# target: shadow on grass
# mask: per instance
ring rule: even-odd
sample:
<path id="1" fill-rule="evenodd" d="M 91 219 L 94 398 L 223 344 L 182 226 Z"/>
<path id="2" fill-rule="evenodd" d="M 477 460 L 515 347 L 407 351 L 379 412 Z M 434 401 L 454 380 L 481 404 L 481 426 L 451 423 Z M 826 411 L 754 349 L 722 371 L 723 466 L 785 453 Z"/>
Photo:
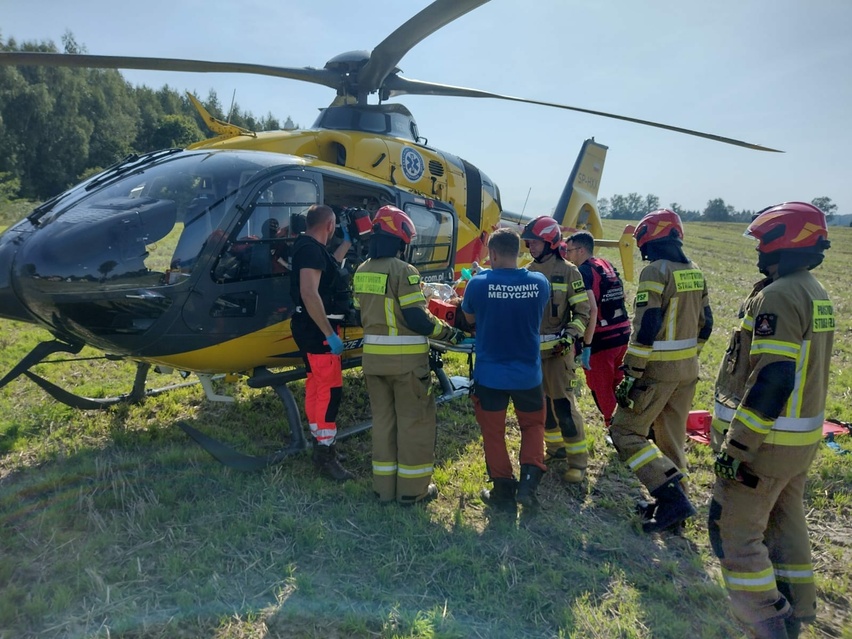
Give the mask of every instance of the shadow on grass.
<path id="1" fill-rule="evenodd" d="M 721 610 L 725 597 L 691 549 L 636 533 L 628 511 L 634 488 L 618 462 L 600 450 L 587 485 L 565 487 L 552 472 L 541 485 L 541 509 L 515 518 L 488 515 L 477 495 L 485 479 L 479 434 L 470 404 L 463 398 L 440 408 L 436 463 L 443 478 L 440 497 L 429 505 L 406 508 L 376 503 L 371 490 L 369 433 L 345 440 L 346 466 L 356 474 L 356 481 L 336 485 L 317 476 L 306 453 L 259 472 L 242 473 L 223 467 L 173 427 L 179 418 L 246 453 L 262 455 L 283 445 L 289 431 L 276 395 L 264 391 L 236 404 L 212 404 L 187 391 L 181 400 L 194 405 L 191 419 L 167 399 L 114 409 L 98 417 L 105 435 L 59 454 L 50 462 L 9 473 L 0 484 L 0 585 L 0 636 L 31 637 L 121 636 L 126 637 L 466 637 L 736 637 Z M 81 430 L 92 427 L 83 418 L 73 426 Z"/>

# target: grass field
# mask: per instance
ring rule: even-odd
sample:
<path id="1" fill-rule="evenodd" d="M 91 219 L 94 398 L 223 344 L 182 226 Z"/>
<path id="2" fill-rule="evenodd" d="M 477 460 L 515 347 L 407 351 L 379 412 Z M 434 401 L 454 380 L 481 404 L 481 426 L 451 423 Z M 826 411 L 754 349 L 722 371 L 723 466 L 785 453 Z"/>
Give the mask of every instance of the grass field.
<path id="1" fill-rule="evenodd" d="M 23 376 L 0 390 L 0 639 L 82 637 L 253 639 L 370 637 L 379 638 L 742 638 L 729 613 L 717 562 L 710 551 L 705 522 L 713 474 L 710 448 L 690 441 L 691 487 L 700 512 L 682 535 L 644 535 L 632 510 L 641 487 L 609 446 L 587 390 L 580 400 L 593 450 L 588 480 L 580 486 L 563 485 L 555 472 L 545 476 L 540 489 L 541 510 L 517 518 L 489 517 L 477 496 L 486 478 L 479 432 L 466 398 L 440 406 L 435 479 L 442 495 L 427 506 L 404 509 L 376 504 L 371 491 L 369 431 L 340 443 L 358 480 L 337 486 L 317 477 L 306 454 L 259 473 L 241 473 L 222 467 L 174 426 L 181 419 L 244 452 L 260 455 L 280 448 L 289 429 L 275 393 L 220 381 L 220 389 L 237 397 L 236 404 L 208 403 L 200 387 L 190 387 L 134 405 L 97 412 L 76 411 L 52 400 Z M 852 638 L 852 457 L 822 445 L 806 493 L 819 595 L 818 622 L 802 636 Z M 758 276 L 752 242 L 742 237 L 743 225 L 688 224 L 687 253 L 706 271 L 717 327 L 701 357 L 701 379 L 694 409 L 712 409 L 712 383 L 740 302 Z M 832 248 L 818 275 L 834 299 L 838 321 L 827 415 L 852 422 L 852 229 L 831 229 Z M 94 359 L 37 367 L 35 371 L 82 395 L 107 396 L 129 391 L 134 366 Z M 11 369 L 47 332 L 5 321 L 0 336 L 0 375 Z M 342 425 L 368 419 L 366 393 L 357 371 L 347 371 Z M 467 374 L 464 358 L 452 355 L 446 364 L 454 374 Z M 151 374 L 150 385 L 164 385 L 178 380 Z M 518 432 L 513 420 L 509 447 L 517 454 Z M 849 436 L 836 440 L 844 452 L 852 450 Z M 607 233 L 615 237 L 619 226 L 608 221 Z"/>

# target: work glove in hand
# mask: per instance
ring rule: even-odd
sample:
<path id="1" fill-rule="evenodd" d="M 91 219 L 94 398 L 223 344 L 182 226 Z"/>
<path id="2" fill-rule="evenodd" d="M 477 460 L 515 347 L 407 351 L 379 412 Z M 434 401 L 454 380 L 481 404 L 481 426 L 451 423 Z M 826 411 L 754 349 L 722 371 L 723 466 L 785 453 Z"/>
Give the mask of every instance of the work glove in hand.
<path id="1" fill-rule="evenodd" d="M 723 452 L 716 457 L 714 465 L 714 471 L 717 476 L 724 479 L 740 481 L 743 479 L 740 471 L 741 461 L 731 457 L 727 453 Z"/>
<path id="2" fill-rule="evenodd" d="M 335 333 L 331 333 L 330 335 L 326 336 L 326 340 L 330 348 L 332 354 L 337 355 L 341 355 L 344 349 L 344 347 L 341 338 Z"/>
<path id="3" fill-rule="evenodd" d="M 351 235 L 349 230 L 348 225 L 341 225 L 342 237 L 343 241 L 348 242 L 351 244 Z"/>
<path id="4" fill-rule="evenodd" d="M 584 346 L 582 351 L 581 358 L 582 367 L 586 370 L 591 370 L 590 360 L 591 354 L 591 346 Z"/>
<path id="5" fill-rule="evenodd" d="M 560 356 L 570 352 L 574 339 L 570 334 L 562 334 L 553 347 L 552 351 L 554 355 Z"/>
<path id="6" fill-rule="evenodd" d="M 462 343 L 467 336 L 465 332 L 461 330 L 456 328 L 452 328 L 450 336 L 447 339 L 448 342 L 455 345 Z"/>
<path id="7" fill-rule="evenodd" d="M 633 387 L 636 381 L 636 378 L 626 375 L 616 389 L 616 399 L 619 406 L 626 408 L 631 408 L 633 404 L 633 401 L 629 399 L 629 394 Z"/>

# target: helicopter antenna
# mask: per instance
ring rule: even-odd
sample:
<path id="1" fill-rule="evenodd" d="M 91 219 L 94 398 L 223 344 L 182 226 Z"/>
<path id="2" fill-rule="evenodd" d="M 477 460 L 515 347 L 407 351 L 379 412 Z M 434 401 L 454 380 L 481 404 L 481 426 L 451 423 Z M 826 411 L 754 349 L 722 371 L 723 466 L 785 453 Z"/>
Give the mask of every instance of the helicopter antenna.
<path id="1" fill-rule="evenodd" d="M 232 101 L 230 106 L 228 115 L 227 122 L 230 123 L 234 108 L 235 100 L 235 96 L 236 90 L 235 88 L 232 94 Z"/>
<path id="2" fill-rule="evenodd" d="M 528 193 L 523 206 L 522 208 L 521 215 L 522 216 L 525 210 L 531 191 L 531 186 L 528 191 Z"/>

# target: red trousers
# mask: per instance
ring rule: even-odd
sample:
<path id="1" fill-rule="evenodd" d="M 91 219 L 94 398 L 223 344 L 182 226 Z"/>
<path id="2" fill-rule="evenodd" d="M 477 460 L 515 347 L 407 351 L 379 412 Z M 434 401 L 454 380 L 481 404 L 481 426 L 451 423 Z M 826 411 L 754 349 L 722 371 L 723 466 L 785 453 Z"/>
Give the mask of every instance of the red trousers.
<path id="1" fill-rule="evenodd" d="M 305 385 L 305 411 L 309 424 L 311 434 L 320 445 L 329 445 L 333 443 L 337 432 L 336 419 L 342 395 L 342 371 L 341 356 L 328 353 L 322 354 L 306 353 L 307 373 Z"/>
<path id="2" fill-rule="evenodd" d="M 615 394 L 615 390 L 625 375 L 620 368 L 622 364 L 628 345 L 624 344 L 616 347 L 599 351 L 592 353 L 590 360 L 591 370 L 584 370 L 587 383 L 597 407 L 604 419 L 606 426 L 609 427 L 617 404 Z"/>
<path id="3" fill-rule="evenodd" d="M 490 478 L 513 478 L 514 474 L 511 460 L 506 445 L 506 417 L 509 400 L 512 400 L 521 435 L 521 444 L 519 454 L 519 463 L 538 466 L 543 471 L 547 470 L 544 460 L 544 428 L 546 415 L 543 392 L 541 386 L 523 390 L 502 390 L 490 388 L 477 384 L 471 397 L 474 405 L 476 419 L 481 429 L 487 470 Z"/>

